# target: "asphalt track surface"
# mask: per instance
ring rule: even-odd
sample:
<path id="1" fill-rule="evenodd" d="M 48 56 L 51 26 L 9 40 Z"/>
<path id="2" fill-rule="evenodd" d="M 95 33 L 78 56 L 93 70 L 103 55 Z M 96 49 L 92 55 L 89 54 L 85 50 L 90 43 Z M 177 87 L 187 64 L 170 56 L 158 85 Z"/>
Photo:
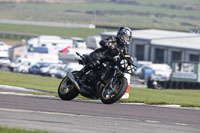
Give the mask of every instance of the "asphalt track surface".
<path id="1" fill-rule="evenodd" d="M 39 96 L 23 95 L 16 93 L 11 92 L 10 90 L 2 89 L 0 87 L 0 126 L 17 127 L 27 129 L 33 129 L 46 130 L 52 132 L 60 132 L 64 133 L 68 132 L 73 133 L 107 133 L 105 132 L 112 133 L 200 133 L 200 109 L 182 108 L 173 108 L 144 105 L 127 104 L 123 104 L 117 103 L 110 105 L 105 105 L 97 101 L 85 101 L 76 99 L 71 101 L 63 101 L 58 98 L 54 97 Z"/>

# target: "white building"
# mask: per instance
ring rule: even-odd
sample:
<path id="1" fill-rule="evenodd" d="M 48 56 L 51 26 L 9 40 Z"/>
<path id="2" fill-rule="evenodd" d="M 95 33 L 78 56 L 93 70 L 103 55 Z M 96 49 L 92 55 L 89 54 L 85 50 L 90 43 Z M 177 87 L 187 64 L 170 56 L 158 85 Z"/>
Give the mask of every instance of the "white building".
<path id="1" fill-rule="evenodd" d="M 148 29 L 146 30 L 133 30 L 133 40 L 131 44 L 129 46 L 129 52 L 132 56 L 137 58 L 137 60 L 142 61 L 151 61 L 154 63 L 166 63 L 170 65 L 171 65 L 172 62 L 177 61 L 200 61 L 200 34 L 191 33 L 174 31 L 159 30 L 153 29 Z M 104 39 L 112 35 L 116 35 L 116 32 L 104 32 L 106 33 L 101 33 L 102 38 Z"/>

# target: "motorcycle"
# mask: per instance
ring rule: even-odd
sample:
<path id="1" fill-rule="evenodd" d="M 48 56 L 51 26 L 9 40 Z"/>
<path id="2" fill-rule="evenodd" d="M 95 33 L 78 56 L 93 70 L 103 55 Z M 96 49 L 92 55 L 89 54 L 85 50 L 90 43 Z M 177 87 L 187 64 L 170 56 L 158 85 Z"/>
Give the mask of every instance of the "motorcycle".
<path id="1" fill-rule="evenodd" d="M 66 76 L 61 82 L 58 88 L 58 93 L 59 97 L 63 100 L 71 100 L 78 96 L 80 94 L 85 97 L 95 99 L 99 99 L 105 104 L 112 104 L 116 102 L 123 96 L 126 91 L 128 85 L 127 80 L 124 76 L 124 73 L 133 73 L 136 69 L 134 62 L 131 56 L 127 54 L 127 55 L 120 54 L 118 58 L 114 58 L 106 57 L 105 58 L 104 62 L 94 69 L 86 73 L 83 77 L 79 77 L 79 79 L 76 79 L 76 75 L 78 71 L 75 71 L 67 73 Z M 79 63 L 83 65 L 86 65 L 88 61 L 88 56 L 85 55 L 83 56 L 78 53 L 76 53 L 79 57 L 80 55 Z"/>

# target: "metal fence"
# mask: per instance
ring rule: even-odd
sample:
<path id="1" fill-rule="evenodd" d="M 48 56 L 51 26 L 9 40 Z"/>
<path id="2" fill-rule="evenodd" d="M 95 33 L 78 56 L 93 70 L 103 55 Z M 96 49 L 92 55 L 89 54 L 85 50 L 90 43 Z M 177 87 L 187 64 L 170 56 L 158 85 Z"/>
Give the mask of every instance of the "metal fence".
<path id="1" fill-rule="evenodd" d="M 39 36 L 40 35 L 34 34 L 29 34 L 23 33 L 9 32 L 0 32 L 0 38 L 11 39 L 19 40 L 26 39 L 26 40 L 31 38 Z"/>

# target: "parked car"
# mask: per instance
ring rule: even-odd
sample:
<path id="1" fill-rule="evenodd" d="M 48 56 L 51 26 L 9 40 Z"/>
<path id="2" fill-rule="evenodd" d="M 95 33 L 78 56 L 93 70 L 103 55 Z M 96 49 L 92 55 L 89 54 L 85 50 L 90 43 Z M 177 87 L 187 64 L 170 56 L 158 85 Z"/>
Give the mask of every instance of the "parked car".
<path id="1" fill-rule="evenodd" d="M 6 66 L 7 67 L 10 63 L 10 59 L 7 57 L 0 57 L 0 66 Z"/>
<path id="2" fill-rule="evenodd" d="M 71 62 L 69 63 L 63 68 L 58 71 L 57 72 L 55 76 L 58 78 L 64 78 L 65 77 L 67 72 L 78 71 L 82 69 L 83 67 L 83 65 L 78 64 L 80 63 Z"/>
<path id="3" fill-rule="evenodd" d="M 41 69 L 44 67 L 46 67 L 50 65 L 49 63 L 43 63 L 45 62 L 42 63 L 38 63 L 29 68 L 29 73 L 32 74 L 41 74 Z"/>
<path id="4" fill-rule="evenodd" d="M 170 75 L 172 71 L 170 66 L 166 64 L 151 64 L 151 65 L 144 67 L 143 67 L 141 75 L 143 79 L 147 79 L 151 77 L 152 78 L 156 79 L 157 80 L 168 80 L 170 77 Z"/>
<path id="5" fill-rule="evenodd" d="M 40 71 L 41 69 L 41 73 L 39 74 L 46 76 L 50 76 L 49 70 L 50 72 L 50 70 L 55 68 L 57 64 L 50 64 L 49 66 L 41 68 Z"/>
<path id="6" fill-rule="evenodd" d="M 170 66 L 166 64 L 159 64 L 161 65 L 157 65 L 151 66 L 151 68 L 153 71 L 151 74 L 151 80 L 164 81 L 170 80 L 169 79 L 172 72 L 172 70 Z"/>
<path id="7" fill-rule="evenodd" d="M 22 62 L 17 68 L 16 66 L 16 72 L 24 73 L 28 73 L 29 72 L 29 68 L 35 64 L 37 63 L 33 61 L 24 61 L 26 62 Z"/>
<path id="8" fill-rule="evenodd" d="M 145 70 L 143 69 L 148 68 L 148 66 L 152 64 L 152 62 L 146 61 L 138 61 L 136 65 L 137 68 L 135 72 L 134 71 L 134 75 L 139 76 L 139 78 L 143 79 L 146 78 L 144 77 L 148 75 L 144 74 L 145 73 L 148 71 L 149 70 Z M 145 72 L 143 71 L 147 71 Z"/>
<path id="9" fill-rule="evenodd" d="M 50 69 L 51 70 L 47 73 L 52 77 L 56 77 L 56 74 L 66 66 L 65 64 L 57 64 L 54 68 Z"/>
<path id="10" fill-rule="evenodd" d="M 18 58 L 17 58 L 9 64 L 8 67 L 10 70 L 11 71 L 16 71 L 16 68 L 19 67 L 22 62 L 28 61 L 29 60 Z"/>

